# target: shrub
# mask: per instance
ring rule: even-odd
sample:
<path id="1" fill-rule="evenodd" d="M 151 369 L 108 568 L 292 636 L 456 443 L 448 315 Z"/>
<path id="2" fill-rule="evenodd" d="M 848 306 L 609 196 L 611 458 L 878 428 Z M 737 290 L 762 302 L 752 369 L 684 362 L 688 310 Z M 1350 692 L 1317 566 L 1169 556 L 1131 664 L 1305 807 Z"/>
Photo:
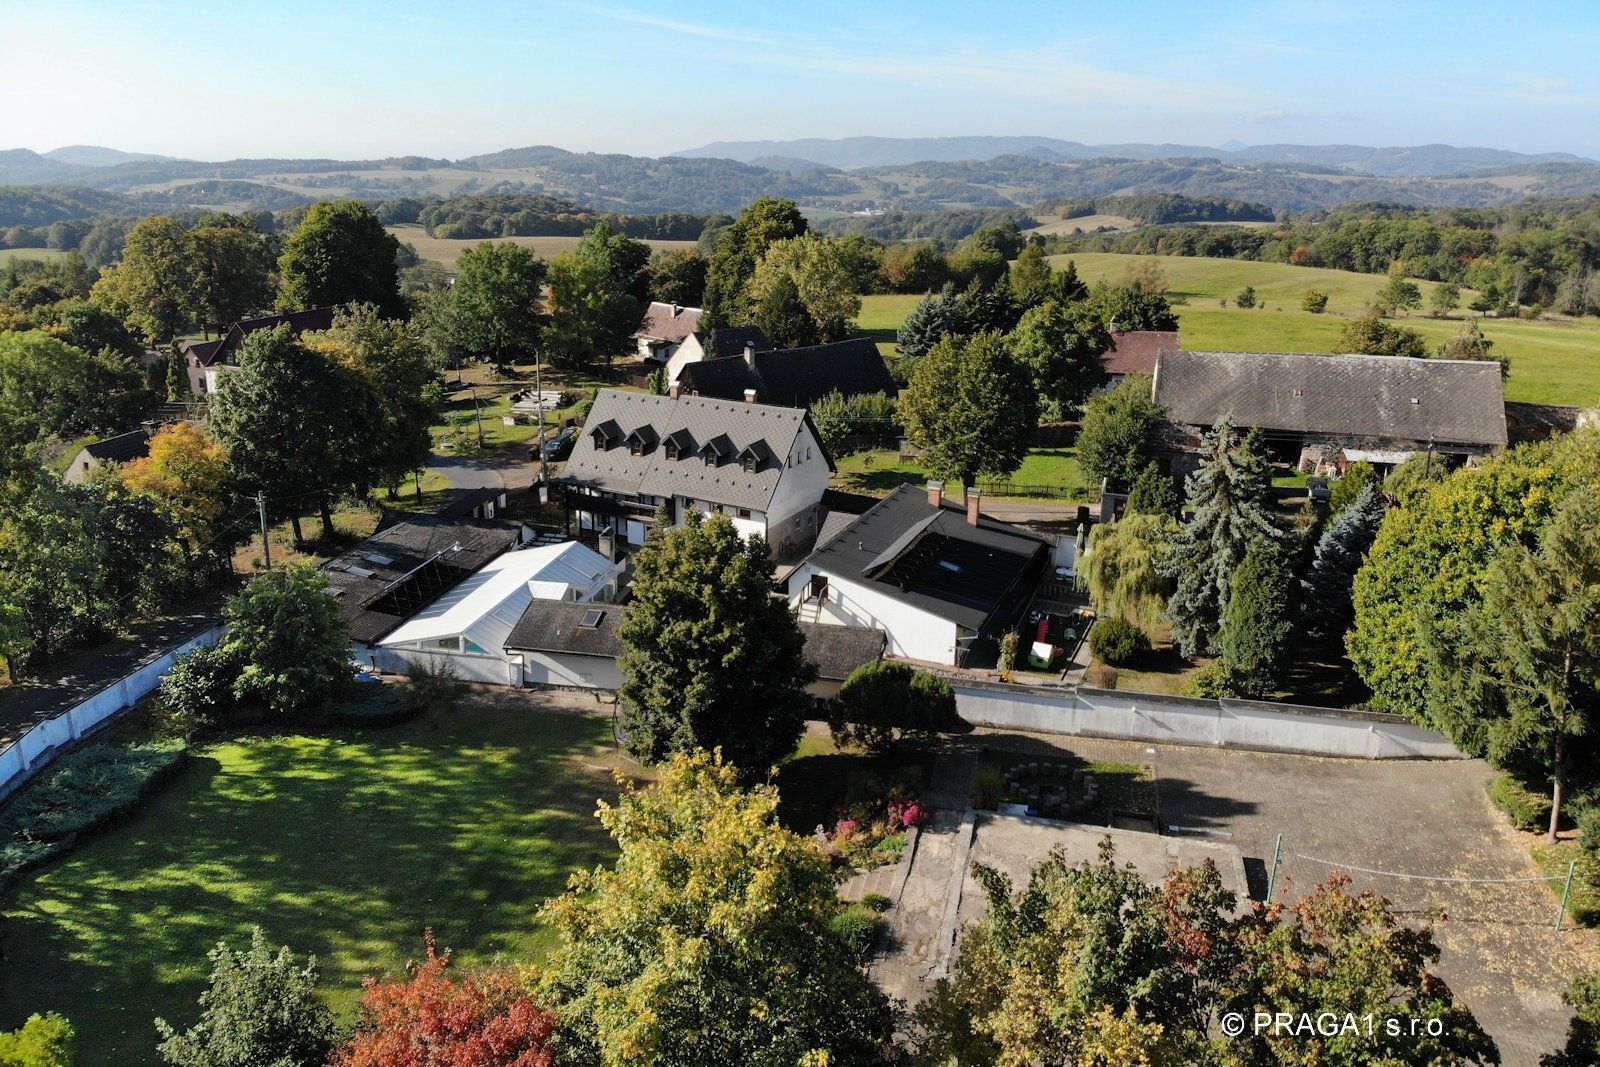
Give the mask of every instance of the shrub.
<path id="1" fill-rule="evenodd" d="M 1600 806 L 1596 806 L 1591 803 L 1576 808 L 1575 822 L 1580 834 L 1579 843 L 1582 848 L 1593 857 L 1600 858 Z"/>
<path id="2" fill-rule="evenodd" d="M 1091 651 L 1097 659 L 1115 666 L 1125 666 L 1150 649 L 1150 642 L 1142 630 L 1121 617 L 1112 616 L 1098 619 L 1090 630 L 1089 638 Z"/>
<path id="3" fill-rule="evenodd" d="M 974 770 L 973 781 L 974 807 L 983 810 L 995 810 L 1003 797 L 1004 789 L 1004 777 L 1001 768 L 994 763 L 986 762 L 981 764 Z"/>
<path id="4" fill-rule="evenodd" d="M 1538 830 L 1548 826 L 1551 810 L 1551 797 L 1529 788 L 1514 775 L 1508 772 L 1501 772 L 1490 781 L 1487 788 L 1490 799 L 1515 827 L 1524 830 Z"/>
<path id="5" fill-rule="evenodd" d="M 166 741 L 137 746 L 90 745 L 62 757 L 48 775 L 26 786 L 0 815 L 0 885 L 25 869 L 70 849 L 77 836 L 131 809 L 176 767 L 187 750 L 181 741 Z"/>
<path id="6" fill-rule="evenodd" d="M 1311 288 L 1304 293 L 1301 302 L 1302 309 L 1313 314 L 1321 314 L 1326 310 L 1328 299 L 1327 294 Z"/>
<path id="7" fill-rule="evenodd" d="M 1227 670 L 1222 663 L 1212 663 L 1195 672 L 1184 686 L 1185 695 L 1206 699 L 1216 699 L 1228 695 L 1227 686 Z"/>
<path id="8" fill-rule="evenodd" d="M 831 920 L 829 926 L 832 933 L 847 943 L 858 955 L 865 956 L 869 950 L 881 920 L 876 912 L 861 902 L 844 906 Z"/>
<path id="9" fill-rule="evenodd" d="M 216 646 L 202 646 L 178 658 L 169 672 L 163 677 L 158 695 L 160 728 L 163 734 L 191 739 L 225 723 L 236 721 L 238 705 L 232 689 L 240 673 L 240 666 L 234 658 Z"/>
<path id="10" fill-rule="evenodd" d="M 915 669 L 907 664 L 876 660 L 858 667 L 841 687 L 832 705 L 829 724 L 837 744 L 857 744 L 876 754 L 886 752 L 900 739 L 913 734 L 924 735 L 959 727 L 952 687 L 941 677 Z"/>
<path id="11" fill-rule="evenodd" d="M 426 662 L 410 663 L 407 670 L 410 697 L 415 709 L 438 713 L 448 710 L 465 687 L 456 672 L 454 665 L 447 660 L 442 660 L 436 664 Z"/>
<path id="12" fill-rule="evenodd" d="M 29 1017 L 21 1028 L 14 1031 L 0 1032 L 0 1067 L 72 1067 L 74 1061 L 74 1029 L 66 1018 L 55 1012 L 44 1015 L 34 1014 Z"/>
<path id="13" fill-rule="evenodd" d="M 1084 674 L 1085 680 L 1089 686 L 1106 690 L 1113 690 L 1117 688 L 1118 680 L 1118 671 L 1106 663 L 1096 660 L 1089 665 Z"/>
<path id="14" fill-rule="evenodd" d="M 1238 307 L 1242 309 L 1251 309 L 1257 306 L 1257 296 L 1256 292 L 1252 286 L 1247 286 L 1237 294 L 1235 298 L 1235 302 Z"/>
<path id="15" fill-rule="evenodd" d="M 861 905 L 875 913 L 885 913 L 894 905 L 890 897 L 880 893 L 867 893 L 860 900 Z"/>

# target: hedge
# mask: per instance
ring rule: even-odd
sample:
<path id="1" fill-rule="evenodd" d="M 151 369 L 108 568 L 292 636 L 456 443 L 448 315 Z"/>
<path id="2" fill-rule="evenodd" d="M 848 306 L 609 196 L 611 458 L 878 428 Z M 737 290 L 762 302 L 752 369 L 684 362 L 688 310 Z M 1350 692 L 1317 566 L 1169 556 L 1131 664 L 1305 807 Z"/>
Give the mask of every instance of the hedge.
<path id="1" fill-rule="evenodd" d="M 1496 807 L 1505 814 L 1514 826 L 1523 830 L 1539 830 L 1548 828 L 1552 804 L 1551 797 L 1531 789 L 1509 772 L 1501 772 L 1488 783 L 1488 795 Z"/>

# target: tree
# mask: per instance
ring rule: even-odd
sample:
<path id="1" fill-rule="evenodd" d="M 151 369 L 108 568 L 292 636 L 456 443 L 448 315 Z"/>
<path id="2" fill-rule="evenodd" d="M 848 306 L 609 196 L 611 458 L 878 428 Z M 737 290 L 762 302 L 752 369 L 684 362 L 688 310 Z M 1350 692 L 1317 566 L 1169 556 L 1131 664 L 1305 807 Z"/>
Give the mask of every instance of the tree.
<path id="1" fill-rule="evenodd" d="M 637 757 L 652 762 L 692 748 L 720 749 L 729 761 L 754 777 L 762 774 L 797 745 L 809 702 L 804 689 L 815 677 L 815 668 L 803 658 L 803 635 L 784 601 L 772 598 L 773 562 L 762 537 L 741 538 L 729 519 L 719 514 L 703 520 L 697 511 L 689 511 L 684 525 L 674 528 L 663 511 L 643 548 L 634 558 L 633 606 L 619 632 L 624 648 L 618 664 L 625 678 L 620 693 L 629 748 Z"/>
<path id="2" fill-rule="evenodd" d="M 1161 290 L 1152 290 L 1141 285 L 1124 285 L 1114 287 L 1102 286 L 1095 291 L 1092 299 L 1110 330 L 1122 332 L 1135 331 L 1172 331 L 1178 329 L 1178 320 Z"/>
<path id="3" fill-rule="evenodd" d="M 1436 358 L 1445 359 L 1483 361 L 1494 360 L 1500 363 L 1502 380 L 1509 378 L 1510 366 L 1509 356 L 1491 354 L 1495 343 L 1482 333 L 1479 317 L 1470 317 L 1457 334 L 1439 346 Z"/>
<path id="4" fill-rule="evenodd" d="M 293 564 L 257 576 L 227 602 L 223 617 L 228 629 L 219 646 L 222 654 L 243 666 L 234 687 L 236 697 L 257 702 L 272 716 L 285 720 L 343 694 L 352 680 L 349 631 L 337 601 L 327 593 L 327 578 L 306 564 Z"/>
<path id="5" fill-rule="evenodd" d="M 927 242 L 893 244 L 885 250 L 880 268 L 883 284 L 889 291 L 899 293 L 927 293 L 937 290 L 949 280 L 949 269 L 946 260 L 936 246 Z"/>
<path id="6" fill-rule="evenodd" d="M 1257 304 L 1257 299 L 1256 292 L 1253 286 L 1247 286 L 1236 295 L 1235 300 L 1236 305 L 1242 309 L 1253 309 Z"/>
<path id="7" fill-rule="evenodd" d="M 1549 774 L 1553 789 L 1548 841 L 1555 843 L 1575 740 L 1589 734 L 1600 706 L 1600 494 L 1588 486 L 1570 493 L 1539 534 L 1537 549 L 1512 542 L 1497 555 L 1486 577 L 1482 608 L 1472 616 L 1465 633 L 1472 647 L 1463 659 L 1472 673 L 1471 686 L 1456 690 L 1465 700 L 1478 699 L 1480 714 L 1487 716 L 1488 757 L 1499 766 L 1515 760 L 1532 761 Z"/>
<path id="8" fill-rule="evenodd" d="M 1253 432 L 1241 441 L 1229 419 L 1223 418 L 1202 439 L 1199 468 L 1190 475 L 1185 486 L 1192 517 L 1183 525 L 1163 566 L 1175 585 L 1168 604 L 1174 642 L 1186 658 L 1219 652 L 1218 633 L 1229 598 L 1233 573 L 1257 541 L 1276 542 L 1281 534 L 1270 511 L 1270 473 L 1260 440 Z"/>
<path id="9" fill-rule="evenodd" d="M 1541 1057 L 1540 1067 L 1580 1067 L 1600 1061 L 1600 971 L 1587 971 L 1574 977 L 1563 995 L 1563 1001 L 1574 1010 L 1574 1016 L 1569 1022 L 1566 1042 L 1561 1051 Z"/>
<path id="10" fill-rule="evenodd" d="M 1422 307 L 1422 298 L 1419 286 L 1391 268 L 1388 279 L 1375 295 L 1375 306 L 1386 312 L 1392 312 L 1396 310 L 1414 310 Z"/>
<path id="11" fill-rule="evenodd" d="M 1387 510 L 1387 500 L 1374 482 L 1363 485 L 1352 503 L 1337 513 L 1318 539 L 1310 572 L 1303 583 L 1303 601 L 1308 621 L 1315 630 L 1329 636 L 1342 635 L 1354 621 L 1353 598 L 1355 578 L 1377 536 Z"/>
<path id="12" fill-rule="evenodd" d="M 1139 625 L 1147 636 L 1154 633 L 1172 588 L 1163 562 L 1178 528 L 1170 515 L 1130 511 L 1119 522 L 1094 526 L 1088 551 L 1079 561 L 1078 582 L 1089 594 L 1098 616 L 1122 618 Z"/>
<path id="13" fill-rule="evenodd" d="M 1016 470 L 1023 460 L 1038 421 L 1034 385 L 1027 368 L 1011 355 L 1004 339 L 997 333 L 980 333 L 966 340 L 948 336 L 918 361 L 896 408 L 910 438 L 923 450 L 923 465 L 936 477 L 959 480 L 965 487 L 974 487 L 980 474 L 1004 476 Z"/>
<path id="14" fill-rule="evenodd" d="M 780 349 L 802 348 L 818 344 L 820 339 L 815 322 L 802 301 L 796 284 L 790 276 L 784 275 L 777 278 L 768 285 L 755 305 L 753 315 L 755 324 L 759 326 L 771 344 Z"/>
<path id="15" fill-rule="evenodd" d="M 1165 411 L 1152 400 L 1152 380 L 1146 375 L 1129 375 L 1114 388 L 1091 397 L 1085 407 L 1077 444 L 1079 461 L 1091 476 L 1121 485 L 1128 485 L 1152 462 L 1165 421 Z"/>
<path id="16" fill-rule="evenodd" d="M 1179 514 L 1183 501 L 1173 478 L 1161 470 L 1157 463 L 1151 462 L 1143 468 L 1131 486 L 1125 509 L 1128 514 L 1151 514 L 1174 518 Z"/>
<path id="17" fill-rule="evenodd" d="M 1368 315 L 1347 321 L 1342 327 L 1333 349 L 1334 353 L 1349 353 L 1417 358 L 1426 358 L 1428 354 L 1425 338 L 1419 333 L 1406 327 L 1394 325 L 1375 315 Z"/>
<path id="18" fill-rule="evenodd" d="M 1221 618 L 1217 639 L 1225 685 L 1235 697 L 1260 697 L 1275 690 L 1285 664 L 1295 608 L 1294 581 L 1288 561 L 1279 542 L 1259 537 L 1250 543 L 1238 565 L 1230 575 L 1228 599 Z"/>
<path id="19" fill-rule="evenodd" d="M 356 1034 L 338 1050 L 331 1067 L 551 1067 L 555 1016 L 537 1007 L 510 971 L 487 971 L 455 979 L 446 974 L 450 953 L 438 954 L 431 931 L 426 936 L 426 960 L 407 965 L 408 978 L 385 982 L 368 979 L 364 985 Z"/>
<path id="20" fill-rule="evenodd" d="M 0 331 L 0 411 L 13 428 L 6 445 L 31 442 L 45 435 L 70 438 L 92 433 L 120 433 L 130 428 L 148 409 L 151 398 L 136 367 L 114 351 L 91 356 L 42 330 Z"/>
<path id="21" fill-rule="evenodd" d="M 557 942 L 541 970 L 536 995 L 557 1013 L 565 1061 L 584 1067 L 784 1067 L 829 1064 L 850 1067 L 882 1062 L 892 1030 L 887 1002 L 861 970 L 855 948 L 829 926 L 840 907 L 827 857 L 815 844 L 779 826 L 775 788 L 740 789 L 735 768 L 704 752 L 674 757 L 662 767 L 655 785 L 626 791 L 616 807 L 601 801 L 599 819 L 617 842 L 619 855 L 612 867 L 573 875 L 569 893 L 546 904 L 542 915 Z"/>
<path id="22" fill-rule="evenodd" d="M 1532 547 L 1560 501 L 1579 485 L 1600 483 L 1600 447 L 1593 432 L 1579 432 L 1548 442 L 1521 446 L 1440 479 L 1438 457 L 1417 457 L 1402 465 L 1391 477 L 1389 488 L 1403 504 L 1388 513 L 1355 584 L 1355 624 L 1345 643 L 1352 662 L 1373 695 L 1373 705 L 1443 731 L 1463 752 L 1484 753 L 1488 742 L 1482 717 L 1455 696 L 1461 680 L 1425 651 L 1424 624 L 1434 633 L 1434 643 L 1449 648 L 1464 647 L 1456 638 L 1446 639 L 1442 628 L 1464 621 L 1481 602 L 1491 559 L 1513 540 Z M 1408 478 L 1398 493 L 1394 484 L 1402 473 Z"/>
<path id="23" fill-rule="evenodd" d="M 355 200 L 317 202 L 311 206 L 286 242 L 278 261 L 280 284 L 277 302 L 280 310 L 296 310 L 354 303 L 370 303 L 387 317 L 403 316 L 406 307 L 399 293 L 397 257 L 399 244 L 370 209 Z"/>
<path id="24" fill-rule="evenodd" d="M 829 725 L 836 743 L 859 745 L 874 754 L 884 754 L 908 736 L 926 736 L 959 728 L 961 721 L 957 715 L 954 694 L 946 680 L 903 663 L 874 660 L 856 668 L 841 686 L 830 709 Z"/>
<path id="25" fill-rule="evenodd" d="M 650 298 L 655 301 L 686 306 L 699 306 L 705 293 L 709 263 L 707 258 L 692 250 L 660 250 L 654 253 L 649 266 Z"/>
<path id="26" fill-rule="evenodd" d="M 719 234 L 708 268 L 703 305 L 702 326 L 713 329 L 742 325 L 752 322 L 753 306 L 746 288 L 760 260 L 770 246 L 779 241 L 800 236 L 808 231 L 808 223 L 793 201 L 763 196 L 749 204 L 735 221 Z"/>
<path id="27" fill-rule="evenodd" d="M 1111 338 L 1097 314 L 1083 302 L 1065 304 L 1052 298 L 1024 313 L 1009 339 L 1012 354 L 1029 369 L 1042 410 L 1064 413 L 1082 404 L 1106 380 L 1101 356 L 1111 348 Z"/>
<path id="28" fill-rule="evenodd" d="M 814 334 L 821 342 L 831 343 L 848 337 L 861 308 L 859 281 L 851 253 L 841 240 L 806 233 L 800 236 L 773 242 L 762 255 L 747 285 L 748 296 L 756 309 L 756 322 L 766 328 L 760 316 L 768 294 L 779 287 L 786 291 L 792 286 L 795 296 L 814 325 Z"/>
<path id="29" fill-rule="evenodd" d="M 1452 282 L 1443 282 L 1435 286 L 1429 297 L 1429 306 L 1436 316 L 1441 317 L 1447 316 L 1458 308 L 1461 302 L 1461 294 L 1460 287 Z"/>
<path id="30" fill-rule="evenodd" d="M 456 284 L 440 296 L 436 324 L 441 348 L 458 362 L 486 359 L 499 368 L 535 359 L 540 348 L 543 328 L 542 305 L 548 266 L 529 249 L 509 242 L 484 242 L 463 252 L 458 261 Z"/>
<path id="31" fill-rule="evenodd" d="M 190 323 L 195 302 L 196 280 L 187 236 L 181 225 L 168 216 L 149 216 L 136 223 L 128 233 L 120 264 L 107 269 L 94 287 L 90 298 L 140 330 L 153 342 L 166 342 Z"/>
<path id="32" fill-rule="evenodd" d="M 897 346 L 902 359 L 918 360 L 945 337 L 966 332 L 960 313 L 956 291 L 952 285 L 947 284 L 939 293 L 929 293 L 910 312 L 897 330 Z"/>
<path id="33" fill-rule="evenodd" d="M 273 500 L 273 511 L 290 515 L 296 544 L 304 543 L 299 517 L 310 501 L 318 502 L 325 539 L 334 537 L 330 500 L 351 481 L 362 454 L 356 437 L 371 426 L 372 407 L 359 377 L 295 337 L 288 325 L 252 333 L 240 348 L 238 370 L 222 376 L 210 403 L 212 432 L 227 451 L 231 473 L 246 491 L 264 491 Z"/>
<path id="34" fill-rule="evenodd" d="M 430 388 L 435 378 L 428 347 L 418 331 L 402 321 L 382 319 L 370 304 L 339 311 L 329 331 L 305 336 L 305 343 L 360 379 L 366 388 L 351 392 L 372 402 L 353 445 L 358 451 L 347 459 L 359 488 L 383 485 L 393 493 L 406 476 L 428 465 L 432 448 L 430 428 L 437 414 L 436 393 Z"/>
<path id="35" fill-rule="evenodd" d="M 1010 285 L 1013 291 L 1026 300 L 1042 298 L 1051 281 L 1052 271 L 1041 244 L 1030 242 L 1024 246 L 1010 266 Z"/>
<path id="36" fill-rule="evenodd" d="M 1315 289 L 1309 289 L 1302 295 L 1301 306 L 1303 310 L 1313 314 L 1320 314 L 1325 311 L 1328 303 L 1328 294 Z"/>
<path id="37" fill-rule="evenodd" d="M 0 1032 L 0 1067 L 74 1067 L 75 1033 L 69 1021 L 59 1013 L 31 1014 L 22 1027 L 14 1031 Z"/>
<path id="38" fill-rule="evenodd" d="M 193 319 L 207 329 L 214 328 L 221 334 L 233 322 L 270 306 L 273 300 L 273 272 L 276 267 L 273 240 L 249 221 L 233 216 L 212 216 L 187 233 L 189 266 L 193 276 Z"/>
<path id="39" fill-rule="evenodd" d="M 1336 517 L 1360 498 L 1368 487 L 1378 485 L 1378 479 L 1374 468 L 1368 461 L 1361 460 L 1353 463 L 1337 478 L 1333 481 L 1329 495 L 1328 510 L 1330 518 Z"/>
<path id="40" fill-rule="evenodd" d="M 260 928 L 255 927 L 248 950 L 234 951 L 221 941 L 208 955 L 213 964 L 209 989 L 200 994 L 201 1018 L 190 1030 L 179 1033 L 164 1020 L 155 1020 L 163 1039 L 158 1051 L 170 1067 L 322 1067 L 333 1048 L 334 1018 L 316 993 L 317 971 L 314 957 L 301 962 L 286 946 L 273 953 Z"/>
<path id="41" fill-rule="evenodd" d="M 123 465 L 117 473 L 128 489 L 153 498 L 176 526 L 183 554 L 192 561 L 206 560 L 218 574 L 230 571 L 232 550 L 249 539 L 251 527 L 239 524 L 239 500 L 231 484 L 225 450 L 191 422 L 177 422 L 162 427 L 150 438 L 148 454 Z"/>
<path id="42" fill-rule="evenodd" d="M 612 232 L 603 222 L 590 229 L 573 251 L 554 258 L 550 270 L 550 296 L 551 318 L 547 333 L 552 360 L 567 367 L 582 367 L 603 359 L 609 372 L 612 358 L 631 347 L 633 334 L 640 328 L 647 307 L 638 293 L 642 268 L 637 250 L 647 246 Z"/>
<path id="43" fill-rule="evenodd" d="M 190 402 L 193 398 L 193 389 L 187 371 L 185 357 L 174 348 L 165 360 L 164 391 L 167 402 Z"/>
<path id="44" fill-rule="evenodd" d="M 123 321 L 106 308 L 86 299 L 72 298 L 36 311 L 40 327 L 85 354 L 100 354 L 108 350 L 119 356 L 135 362 L 144 356 L 144 347 Z"/>
<path id="45" fill-rule="evenodd" d="M 1007 275 L 1008 261 L 1022 249 L 1020 235 L 1014 227 L 986 226 L 976 230 L 961 241 L 948 258 L 950 274 L 961 284 L 987 289 L 995 285 Z"/>

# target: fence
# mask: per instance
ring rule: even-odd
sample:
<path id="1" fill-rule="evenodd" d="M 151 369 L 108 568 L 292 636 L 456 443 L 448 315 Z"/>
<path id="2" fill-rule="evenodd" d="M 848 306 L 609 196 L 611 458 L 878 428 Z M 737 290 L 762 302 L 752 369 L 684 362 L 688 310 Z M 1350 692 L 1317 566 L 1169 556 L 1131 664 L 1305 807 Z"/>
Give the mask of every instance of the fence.
<path id="1" fill-rule="evenodd" d="M 154 690 L 178 657 L 200 646 L 214 644 L 224 630 L 220 625 L 210 628 L 180 645 L 168 650 L 69 708 L 36 723 L 0 753 L 0 798 L 10 795 L 65 747 L 86 736 Z"/>
<path id="2" fill-rule="evenodd" d="M 1243 700 L 1206 700 L 1080 687 L 1035 687 L 971 681 L 953 681 L 959 715 L 974 725 L 1013 727 L 1036 731 L 1152 742 L 1230 747 L 1325 756 L 1376 759 L 1403 758 L 1466 759 L 1444 736 L 1393 715 Z"/>

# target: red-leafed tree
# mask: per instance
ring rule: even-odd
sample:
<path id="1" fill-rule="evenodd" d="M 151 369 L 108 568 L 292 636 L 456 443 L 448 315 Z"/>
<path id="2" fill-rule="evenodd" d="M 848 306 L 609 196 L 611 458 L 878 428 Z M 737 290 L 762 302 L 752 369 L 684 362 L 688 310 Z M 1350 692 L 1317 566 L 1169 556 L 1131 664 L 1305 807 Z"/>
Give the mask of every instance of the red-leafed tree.
<path id="1" fill-rule="evenodd" d="M 386 982 L 366 980 L 357 1032 L 333 1059 L 334 1067 L 551 1067 L 555 1019 L 529 999 L 509 973 L 491 971 L 469 974 L 458 980 L 446 975 L 450 953 L 437 954 L 431 930 L 426 936 L 426 960 L 409 966 L 409 978 Z"/>

